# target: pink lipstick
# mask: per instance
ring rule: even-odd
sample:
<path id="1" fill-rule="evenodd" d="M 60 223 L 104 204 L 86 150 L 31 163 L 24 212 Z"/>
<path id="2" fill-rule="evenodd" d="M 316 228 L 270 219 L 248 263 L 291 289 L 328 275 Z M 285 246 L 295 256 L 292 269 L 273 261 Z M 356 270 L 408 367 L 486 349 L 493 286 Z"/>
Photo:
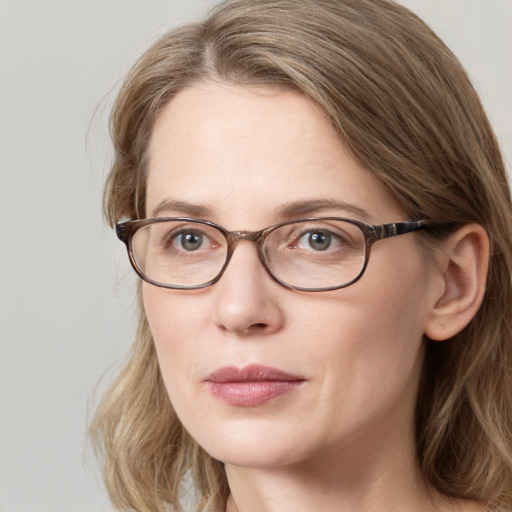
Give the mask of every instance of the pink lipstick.
<path id="1" fill-rule="evenodd" d="M 210 374 L 206 379 L 212 394 L 227 404 L 242 407 L 257 407 L 282 394 L 290 392 L 296 389 L 306 380 L 302 377 L 284 372 L 274 368 L 253 364 L 240 369 L 233 366 L 223 367 Z"/>

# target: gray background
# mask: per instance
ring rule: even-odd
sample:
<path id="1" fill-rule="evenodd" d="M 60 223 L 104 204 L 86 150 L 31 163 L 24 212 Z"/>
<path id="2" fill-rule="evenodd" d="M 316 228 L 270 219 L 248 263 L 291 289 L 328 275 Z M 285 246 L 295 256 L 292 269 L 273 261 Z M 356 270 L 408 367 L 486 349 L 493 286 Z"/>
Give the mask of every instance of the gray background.
<path id="1" fill-rule="evenodd" d="M 204 13 L 212 1 L 193 0 L 0 0 L 0 512 L 57 512 L 110 511 L 93 457 L 85 444 L 86 426 L 95 397 L 102 391 L 133 337 L 133 277 L 129 271 L 123 249 L 101 219 L 101 193 L 110 157 L 106 120 L 113 93 L 131 64 L 156 36 L 170 27 Z M 402 0 L 435 28 L 468 68 L 503 145 L 509 168 L 512 157 L 512 0 Z"/>

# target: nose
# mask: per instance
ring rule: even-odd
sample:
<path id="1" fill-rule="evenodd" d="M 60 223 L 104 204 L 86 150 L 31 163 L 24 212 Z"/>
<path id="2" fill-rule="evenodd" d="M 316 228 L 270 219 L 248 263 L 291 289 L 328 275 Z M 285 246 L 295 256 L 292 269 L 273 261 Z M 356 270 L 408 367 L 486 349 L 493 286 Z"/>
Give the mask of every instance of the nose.
<path id="1" fill-rule="evenodd" d="M 214 312 L 216 325 L 224 331 L 235 333 L 241 336 L 247 336 L 255 334 L 265 335 L 277 332 L 283 325 L 283 313 L 278 301 L 278 297 L 284 290 L 267 273 L 258 257 L 257 250 L 254 243 L 247 241 L 239 241 L 229 263 L 222 277 L 214 286 L 217 299 Z"/>

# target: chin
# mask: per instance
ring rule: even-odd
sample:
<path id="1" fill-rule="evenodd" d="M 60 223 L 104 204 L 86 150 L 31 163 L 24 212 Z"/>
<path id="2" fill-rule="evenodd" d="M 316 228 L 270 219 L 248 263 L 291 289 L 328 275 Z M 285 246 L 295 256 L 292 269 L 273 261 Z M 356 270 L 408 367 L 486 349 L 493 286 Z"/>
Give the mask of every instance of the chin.
<path id="1" fill-rule="evenodd" d="M 281 446 L 278 451 L 266 448 L 262 450 L 261 446 L 253 447 L 240 446 L 240 448 L 234 447 L 227 448 L 223 447 L 212 452 L 207 451 L 212 457 L 228 465 L 251 468 L 275 468 L 288 466 L 296 464 L 299 460 L 294 452 L 290 452 L 287 450 L 283 451 Z"/>
<path id="2" fill-rule="evenodd" d="M 271 425 L 261 426 L 257 429 L 251 428 L 247 425 L 238 425 L 234 428 L 210 429 L 206 436 L 204 432 L 190 432 L 200 446 L 210 455 L 223 463 L 243 467 L 255 467 L 266 468 L 286 466 L 298 462 L 300 458 L 298 447 L 298 443 L 293 441 L 293 437 L 290 433 L 278 432 Z"/>

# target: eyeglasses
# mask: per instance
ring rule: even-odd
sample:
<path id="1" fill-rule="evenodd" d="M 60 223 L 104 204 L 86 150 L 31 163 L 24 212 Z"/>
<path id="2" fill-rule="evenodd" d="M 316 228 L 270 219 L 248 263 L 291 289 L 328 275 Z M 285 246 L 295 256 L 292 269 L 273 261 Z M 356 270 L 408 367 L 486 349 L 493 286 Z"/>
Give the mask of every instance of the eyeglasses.
<path id="1" fill-rule="evenodd" d="M 143 280 L 156 286 L 182 290 L 203 288 L 214 284 L 221 278 L 228 265 L 238 241 L 244 240 L 256 243 L 260 261 L 271 277 L 286 288 L 304 291 L 326 291 L 347 287 L 361 278 L 368 264 L 371 247 L 377 241 L 433 226 L 431 222 L 424 220 L 372 225 L 351 219 L 332 217 L 320 217 L 287 221 L 258 231 L 229 231 L 211 222 L 192 218 L 156 218 L 126 221 L 116 225 L 117 236 L 125 243 L 132 266 Z"/>

